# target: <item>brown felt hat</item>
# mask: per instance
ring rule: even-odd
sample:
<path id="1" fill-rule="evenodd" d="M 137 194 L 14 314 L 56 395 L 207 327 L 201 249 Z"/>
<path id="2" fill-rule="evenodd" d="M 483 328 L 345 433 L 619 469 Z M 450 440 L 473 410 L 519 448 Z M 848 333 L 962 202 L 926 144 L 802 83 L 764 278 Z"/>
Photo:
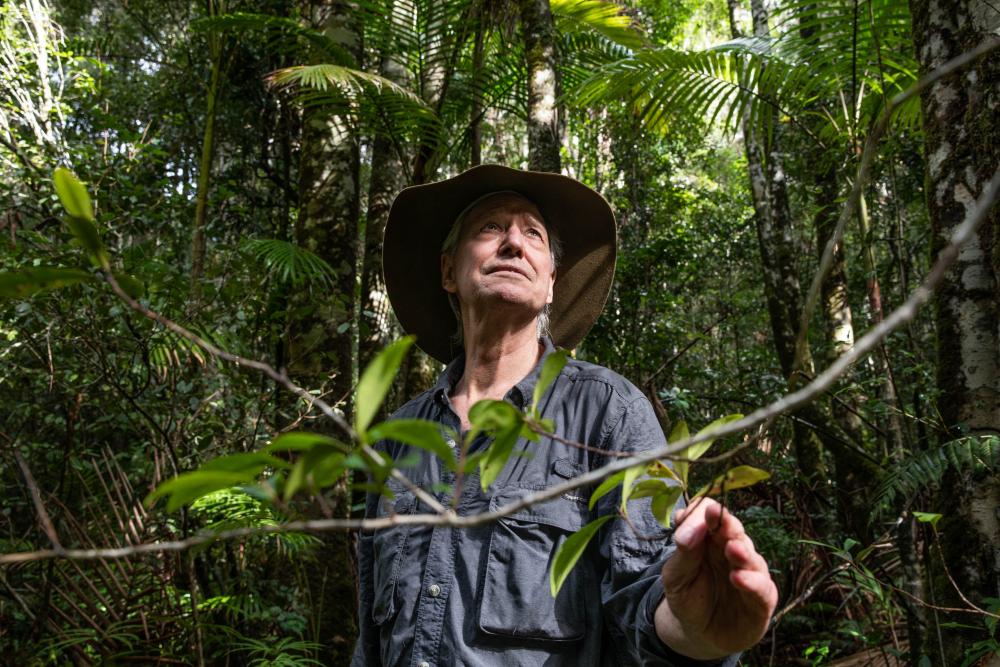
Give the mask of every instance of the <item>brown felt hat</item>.
<path id="1" fill-rule="evenodd" d="M 482 165 L 470 169 L 450 179 L 404 189 L 394 199 L 386 225 L 383 252 L 383 270 L 388 296 L 399 322 L 407 333 L 415 335 L 417 345 L 434 358 L 447 363 L 463 350 L 453 340 L 458 324 L 441 283 L 440 262 L 442 244 L 456 219 L 470 204 L 493 192 L 512 191 L 521 194 L 537 206 L 548 226 L 555 229 L 564 250 L 557 271 L 550 317 L 550 331 L 555 345 L 571 349 L 579 343 L 603 310 L 613 279 L 616 256 L 616 224 L 610 205 L 600 194 L 574 179 L 556 173 L 523 171 L 497 165 Z"/>

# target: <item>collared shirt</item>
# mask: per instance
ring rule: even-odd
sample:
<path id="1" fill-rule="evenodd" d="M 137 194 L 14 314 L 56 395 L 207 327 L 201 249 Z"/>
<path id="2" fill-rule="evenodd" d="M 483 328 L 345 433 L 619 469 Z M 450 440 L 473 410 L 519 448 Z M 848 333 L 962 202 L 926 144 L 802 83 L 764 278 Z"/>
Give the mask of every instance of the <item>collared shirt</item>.
<path id="1" fill-rule="evenodd" d="M 398 526 L 360 535 L 360 635 L 352 663 L 353 667 L 514 666 L 585 667 L 611 665 L 736 665 L 737 656 L 709 664 L 673 654 L 657 637 L 652 616 L 663 596 L 661 568 L 674 549 L 671 539 L 650 513 L 648 499 L 629 502 L 630 527 L 619 518 L 605 523 L 554 599 L 551 595 L 547 575 L 554 551 L 568 536 L 599 516 L 618 513 L 619 491 L 603 496 L 592 511 L 588 509 L 589 489 L 579 489 L 489 524 L 465 529 L 424 526 Z M 540 402 L 541 417 L 553 420 L 555 434 L 606 451 L 635 452 L 663 445 L 664 435 L 647 399 L 631 383 L 610 370 L 571 358 Z M 484 494 L 477 472 L 465 475 L 456 513 L 469 516 L 501 507 L 523 495 L 569 479 L 608 462 L 606 456 L 542 437 L 540 443 L 521 439 L 501 474 Z M 402 407 L 393 417 L 432 420 L 458 434 L 461 424 L 447 397 L 464 370 L 461 357 L 448 366 L 435 386 Z M 447 505 L 456 477 L 433 455 L 397 442 L 383 442 L 378 446 L 396 461 L 416 457 L 415 466 L 404 469 L 407 476 Z M 375 517 L 431 511 L 401 486 L 390 479 L 394 499 L 368 493 L 366 516 Z M 521 410 L 531 399 L 542 362 L 504 397 Z M 471 444 L 471 453 L 487 446 L 490 439 L 482 435 Z M 545 357 L 554 349 L 546 339 Z"/>

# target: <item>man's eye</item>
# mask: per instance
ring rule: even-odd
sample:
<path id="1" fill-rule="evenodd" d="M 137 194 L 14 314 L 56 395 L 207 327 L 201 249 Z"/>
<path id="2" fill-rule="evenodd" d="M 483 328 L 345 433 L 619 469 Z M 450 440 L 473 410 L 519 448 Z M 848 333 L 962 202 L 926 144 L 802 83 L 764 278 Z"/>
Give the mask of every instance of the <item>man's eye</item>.
<path id="1" fill-rule="evenodd" d="M 502 229 L 498 223 L 491 222 L 486 224 L 482 227 L 484 231 L 502 231 Z"/>
<path id="2" fill-rule="evenodd" d="M 542 240 L 543 236 L 540 230 L 536 228 L 529 228 L 526 233 Z"/>

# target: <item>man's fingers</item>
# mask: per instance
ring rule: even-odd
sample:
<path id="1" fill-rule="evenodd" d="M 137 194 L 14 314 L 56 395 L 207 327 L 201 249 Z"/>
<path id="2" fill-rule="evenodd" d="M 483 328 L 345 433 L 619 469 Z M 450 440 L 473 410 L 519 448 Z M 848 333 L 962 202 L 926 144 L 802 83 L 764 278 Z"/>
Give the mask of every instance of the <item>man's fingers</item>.
<path id="1" fill-rule="evenodd" d="M 768 573 L 758 571 L 741 569 L 730 572 L 730 583 L 743 594 L 744 601 L 752 607 L 759 607 L 760 617 L 768 620 L 776 607 L 778 595 L 776 586 Z"/>

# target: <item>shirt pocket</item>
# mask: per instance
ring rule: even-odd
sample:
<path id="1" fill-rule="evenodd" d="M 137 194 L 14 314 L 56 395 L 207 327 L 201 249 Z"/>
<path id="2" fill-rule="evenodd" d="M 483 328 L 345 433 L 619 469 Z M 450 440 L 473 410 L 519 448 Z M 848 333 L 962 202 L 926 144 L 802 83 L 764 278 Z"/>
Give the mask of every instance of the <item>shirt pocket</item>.
<path id="1" fill-rule="evenodd" d="M 586 558 L 581 559 L 568 577 L 556 598 L 550 596 L 549 571 L 555 550 L 573 533 L 586 524 L 589 514 L 585 503 L 560 497 L 554 500 L 523 510 L 496 522 L 491 533 L 479 612 L 479 628 L 487 634 L 540 641 L 573 641 L 583 638 L 588 624 L 588 615 L 596 602 L 587 600 L 594 595 L 594 576 Z M 517 499 L 523 491 L 515 495 L 499 494 L 491 500 L 491 509 L 495 509 Z"/>
<path id="2" fill-rule="evenodd" d="M 372 609 L 372 617 L 375 624 L 382 625 L 396 613 L 396 587 L 400 574 L 403 554 L 411 526 L 405 525 L 395 525 L 375 532 L 373 536 L 373 572 L 374 594 Z M 396 514 L 400 515 L 412 513 L 414 508 L 414 496 L 409 492 L 396 492 L 394 500 L 384 496 L 379 499 L 377 517 L 383 518 Z"/>

